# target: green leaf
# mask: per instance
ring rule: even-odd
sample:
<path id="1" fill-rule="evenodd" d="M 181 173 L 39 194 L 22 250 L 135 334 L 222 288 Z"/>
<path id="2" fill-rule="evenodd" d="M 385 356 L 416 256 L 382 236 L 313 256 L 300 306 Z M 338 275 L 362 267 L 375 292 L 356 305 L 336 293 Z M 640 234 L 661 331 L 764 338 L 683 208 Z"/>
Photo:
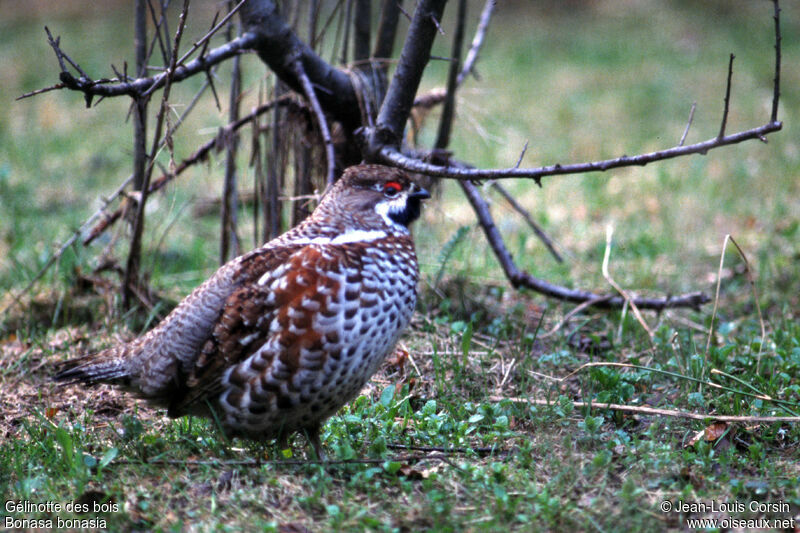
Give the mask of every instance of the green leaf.
<path id="1" fill-rule="evenodd" d="M 114 460 L 118 456 L 119 452 L 118 448 L 112 447 L 105 452 L 98 465 L 100 469 L 104 468 Z"/>
<path id="2" fill-rule="evenodd" d="M 385 387 L 381 394 L 380 402 L 384 407 L 388 408 L 391 404 L 393 400 L 395 393 L 395 387 L 392 385 Z"/>

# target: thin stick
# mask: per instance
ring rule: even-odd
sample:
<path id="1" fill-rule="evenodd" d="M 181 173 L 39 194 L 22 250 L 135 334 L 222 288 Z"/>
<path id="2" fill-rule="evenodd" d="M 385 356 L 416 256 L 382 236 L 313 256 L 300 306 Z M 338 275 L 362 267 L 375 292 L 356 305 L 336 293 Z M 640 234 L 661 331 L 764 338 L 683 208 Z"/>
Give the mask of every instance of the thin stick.
<path id="1" fill-rule="evenodd" d="M 800 416 L 762 416 L 718 415 L 703 413 L 695 413 L 673 409 L 665 409 L 641 406 L 596 402 L 571 401 L 572 405 L 577 408 L 589 407 L 641 414 L 655 415 L 705 421 L 710 420 L 728 422 L 757 423 L 793 422 L 800 422 Z M 554 405 L 554 401 L 529 398 L 521 398 L 515 397 L 507 398 L 496 396 L 491 396 L 490 401 L 501 401 L 506 400 L 516 403 L 530 404 L 547 406 Z"/>
<path id="2" fill-rule="evenodd" d="M 116 459 L 110 464 L 133 465 L 176 465 L 180 466 L 187 465 L 230 466 L 260 466 L 265 465 L 282 466 L 298 466 L 316 464 L 324 466 L 330 466 L 360 464 L 382 464 L 387 462 L 416 463 L 422 461 L 431 461 L 435 460 L 446 461 L 450 456 L 461 452 L 445 453 L 404 455 L 382 458 L 364 458 L 333 460 L 305 459 L 301 460 L 283 459 L 262 460 L 258 459 L 232 460 L 179 460 L 157 459 L 146 461 L 137 461 L 122 459 Z"/>
<path id="3" fill-rule="evenodd" d="M 305 95 L 309 102 L 315 115 L 326 152 L 327 162 L 327 171 L 326 182 L 328 186 L 332 185 L 335 180 L 335 154 L 332 140 L 326 117 L 318 99 L 316 93 L 312 84 L 304 69 L 301 61 L 297 60 L 294 64 L 295 73 L 302 85 Z"/>
<path id="4" fill-rule="evenodd" d="M 436 140 L 434 145 L 435 149 L 444 151 L 449 145 L 452 127 L 455 118 L 456 102 L 457 80 L 460 68 L 466 19 L 467 5 L 466 0 L 459 0 L 457 15 L 457 24 L 453 39 L 452 47 L 451 51 L 453 59 L 448 72 L 447 91 L 440 119 Z"/>
<path id="5" fill-rule="evenodd" d="M 147 108 L 149 99 L 136 94 L 133 98 L 131 108 L 133 116 L 133 171 L 134 177 L 133 188 L 141 193 L 138 204 L 134 206 L 135 216 L 132 226 L 132 233 L 122 283 L 122 307 L 127 308 L 131 307 L 138 288 L 141 256 L 141 240 L 144 227 L 145 205 L 150 174 L 147 170 L 146 138 L 147 134 Z M 134 44 L 136 55 L 136 76 L 143 76 L 147 75 L 147 64 L 149 56 L 146 48 L 147 36 L 147 20 L 145 10 L 144 0 L 135 0 L 135 18 L 134 27 L 135 31 Z"/>
<path id="6" fill-rule="evenodd" d="M 474 72 L 474 68 L 477 61 L 480 50 L 482 48 L 494 8 L 496 4 L 496 0 L 486 0 L 480 16 L 479 22 L 469 50 L 467 54 L 457 80 L 457 84 L 460 86 L 469 74 Z"/>
<path id="7" fill-rule="evenodd" d="M 733 67 L 733 63 L 735 56 L 732 52 L 729 61 L 725 98 L 724 99 L 724 107 L 722 120 L 720 130 L 718 136 L 720 139 L 724 137 L 729 110 L 729 104 L 732 81 Z"/>
<path id="8" fill-rule="evenodd" d="M 563 257 L 557 251 L 552 240 L 539 226 L 533 219 L 525 208 L 520 205 L 502 185 L 495 181 L 491 183 L 492 188 L 499 192 L 512 208 L 520 214 L 526 221 L 536 235 L 542 242 L 558 263 L 563 263 Z"/>
<path id="9" fill-rule="evenodd" d="M 683 146 L 689 131 L 692 124 L 693 118 L 696 108 L 696 102 L 693 102 L 690 111 L 689 116 L 686 127 L 679 141 L 678 146 Z"/>
<path id="10" fill-rule="evenodd" d="M 780 9 L 778 0 L 773 0 L 774 8 L 775 46 L 775 70 L 771 120 L 773 122 L 777 122 L 778 118 L 778 112 L 780 92 L 781 49 L 781 41 L 782 39 L 780 31 Z"/>
<path id="11" fill-rule="evenodd" d="M 232 131 L 230 136 L 225 139 L 226 149 L 225 171 L 222 201 L 220 215 L 221 220 L 220 249 L 220 264 L 224 264 L 231 256 L 237 256 L 241 253 L 237 229 L 237 214 L 238 208 L 236 157 L 239 142 L 238 135 Z M 240 56 L 234 56 L 231 75 L 231 85 L 229 99 L 229 122 L 234 124 L 239 118 L 239 111 L 241 95 L 241 83 Z M 233 24 L 228 27 L 228 38 L 232 38 Z"/>

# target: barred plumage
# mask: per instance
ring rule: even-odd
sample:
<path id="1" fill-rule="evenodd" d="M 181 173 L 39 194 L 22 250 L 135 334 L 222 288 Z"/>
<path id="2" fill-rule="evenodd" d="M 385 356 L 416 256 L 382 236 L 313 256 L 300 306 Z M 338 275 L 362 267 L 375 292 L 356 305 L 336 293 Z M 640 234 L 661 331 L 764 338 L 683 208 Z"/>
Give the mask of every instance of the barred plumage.
<path id="1" fill-rule="evenodd" d="M 323 422 L 357 394 L 393 347 L 410 320 L 416 301 L 417 261 L 408 225 L 420 215 L 420 201 L 430 196 L 399 170 L 376 165 L 349 167 L 306 221 L 273 241 L 226 264 L 185 299 L 153 330 L 129 343 L 66 362 L 54 379 L 71 382 L 116 384 L 166 408 L 172 417 L 190 414 L 217 418 L 228 435 L 240 435 L 259 440 L 277 438 L 284 440 L 291 432 L 304 431 L 320 456 L 319 429 Z"/>

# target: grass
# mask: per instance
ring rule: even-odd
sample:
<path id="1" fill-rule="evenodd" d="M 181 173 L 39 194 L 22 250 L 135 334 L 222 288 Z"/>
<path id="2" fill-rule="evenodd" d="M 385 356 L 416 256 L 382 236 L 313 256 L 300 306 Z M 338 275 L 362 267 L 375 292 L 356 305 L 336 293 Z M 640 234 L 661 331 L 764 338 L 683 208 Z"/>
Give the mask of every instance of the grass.
<path id="1" fill-rule="evenodd" d="M 53 527 L 104 525 L 110 529 L 163 530 L 386 531 L 691 530 L 693 517 L 790 518 L 800 515 L 800 431 L 796 423 L 738 423 L 719 428 L 706 421 L 575 406 L 574 401 L 623 404 L 721 415 L 790 416 L 800 415 L 800 281 L 799 94 L 800 13 L 787 3 L 784 10 L 783 130 L 766 145 L 751 143 L 649 166 L 586 176 L 547 178 L 541 191 L 524 182 L 506 184 L 558 244 L 568 261 L 558 265 L 498 196 L 488 193 L 497 222 L 519 264 L 549 282 L 610 291 L 601 273 L 607 225 L 614 225 L 610 273 L 625 288 L 649 295 L 702 289 L 713 295 L 718 271 L 723 277 L 713 325 L 711 307 L 643 315 L 655 335 L 651 340 L 630 312 L 584 311 L 564 321 L 572 307 L 510 289 L 455 185 L 445 184 L 425 212 L 416 236 L 423 277 L 418 313 L 402 343 L 410 356 L 393 356 L 358 397 L 325 425 L 321 439 L 332 464 L 305 462 L 305 439 L 296 437 L 289 457 L 275 445 L 223 440 L 208 421 L 173 419 L 110 389 L 54 388 L 49 364 L 137 335 L 212 271 L 217 262 L 217 219 L 192 215 L 194 202 L 219 192 L 220 158 L 194 170 L 154 198 L 145 245 L 152 286 L 166 302 L 152 312 L 118 312 L 114 276 L 91 273 L 100 254 L 124 262 L 126 233 L 121 226 L 91 248 L 72 247 L 18 307 L 1 319 L 0 342 L 0 487 L 4 518 L 53 520 Z M 692 101 L 698 103 L 689 141 L 717 135 L 728 53 L 736 53 L 730 132 L 767 120 L 772 67 L 770 3 L 745 2 L 675 2 L 571 3 L 571 9 L 501 6 L 478 68 L 483 81 L 469 81 L 460 98 L 454 152 L 484 167 L 513 165 L 527 139 L 526 165 L 588 160 L 672 146 L 681 136 Z M 25 52 L 0 54 L 4 76 L 0 130 L 0 283 L 3 292 L 20 290 L 47 260 L 56 242 L 63 242 L 129 171 L 130 124 L 120 124 L 127 110 L 123 100 L 107 101 L 85 111 L 81 97 L 58 92 L 15 103 L 16 95 L 54 82 L 54 63 L 40 29 L 45 22 L 89 72 L 101 75 L 130 54 L 130 19 L 114 10 L 99 17 L 61 15 L 0 21 L 0 48 Z M 176 157 L 188 154 L 226 120 L 210 99 L 177 140 Z M 729 512 L 662 512 L 663 502 L 743 504 Z M 742 246 L 755 273 L 757 297 L 750 290 L 742 259 L 728 246 L 722 271 L 718 269 L 726 233 Z M 248 86 L 258 92 L 259 61 L 247 56 Z M 425 84 L 440 84 L 445 66 L 434 61 Z M 60 510 L 12 508 L 6 502 L 61 505 Z M 249 213 L 242 212 L 243 234 L 249 235 Z M 706 428 L 718 438 L 692 440 Z M 766 334 L 763 338 L 756 302 L 763 311 Z M 590 366 L 586 363 L 623 363 L 630 366 Z M 751 501 L 773 506 L 750 510 Z M 247 168 L 241 183 L 253 182 Z"/>

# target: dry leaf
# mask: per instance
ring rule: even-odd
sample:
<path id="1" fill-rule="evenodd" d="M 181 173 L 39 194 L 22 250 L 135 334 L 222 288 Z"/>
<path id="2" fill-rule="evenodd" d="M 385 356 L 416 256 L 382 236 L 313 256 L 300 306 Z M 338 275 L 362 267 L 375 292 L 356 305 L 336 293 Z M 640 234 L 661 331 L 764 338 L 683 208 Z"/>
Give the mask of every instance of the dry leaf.
<path id="1" fill-rule="evenodd" d="M 701 440 L 712 442 L 717 440 L 725 434 L 730 424 L 726 422 L 715 422 L 696 433 L 688 442 L 685 447 L 691 447 Z"/>

